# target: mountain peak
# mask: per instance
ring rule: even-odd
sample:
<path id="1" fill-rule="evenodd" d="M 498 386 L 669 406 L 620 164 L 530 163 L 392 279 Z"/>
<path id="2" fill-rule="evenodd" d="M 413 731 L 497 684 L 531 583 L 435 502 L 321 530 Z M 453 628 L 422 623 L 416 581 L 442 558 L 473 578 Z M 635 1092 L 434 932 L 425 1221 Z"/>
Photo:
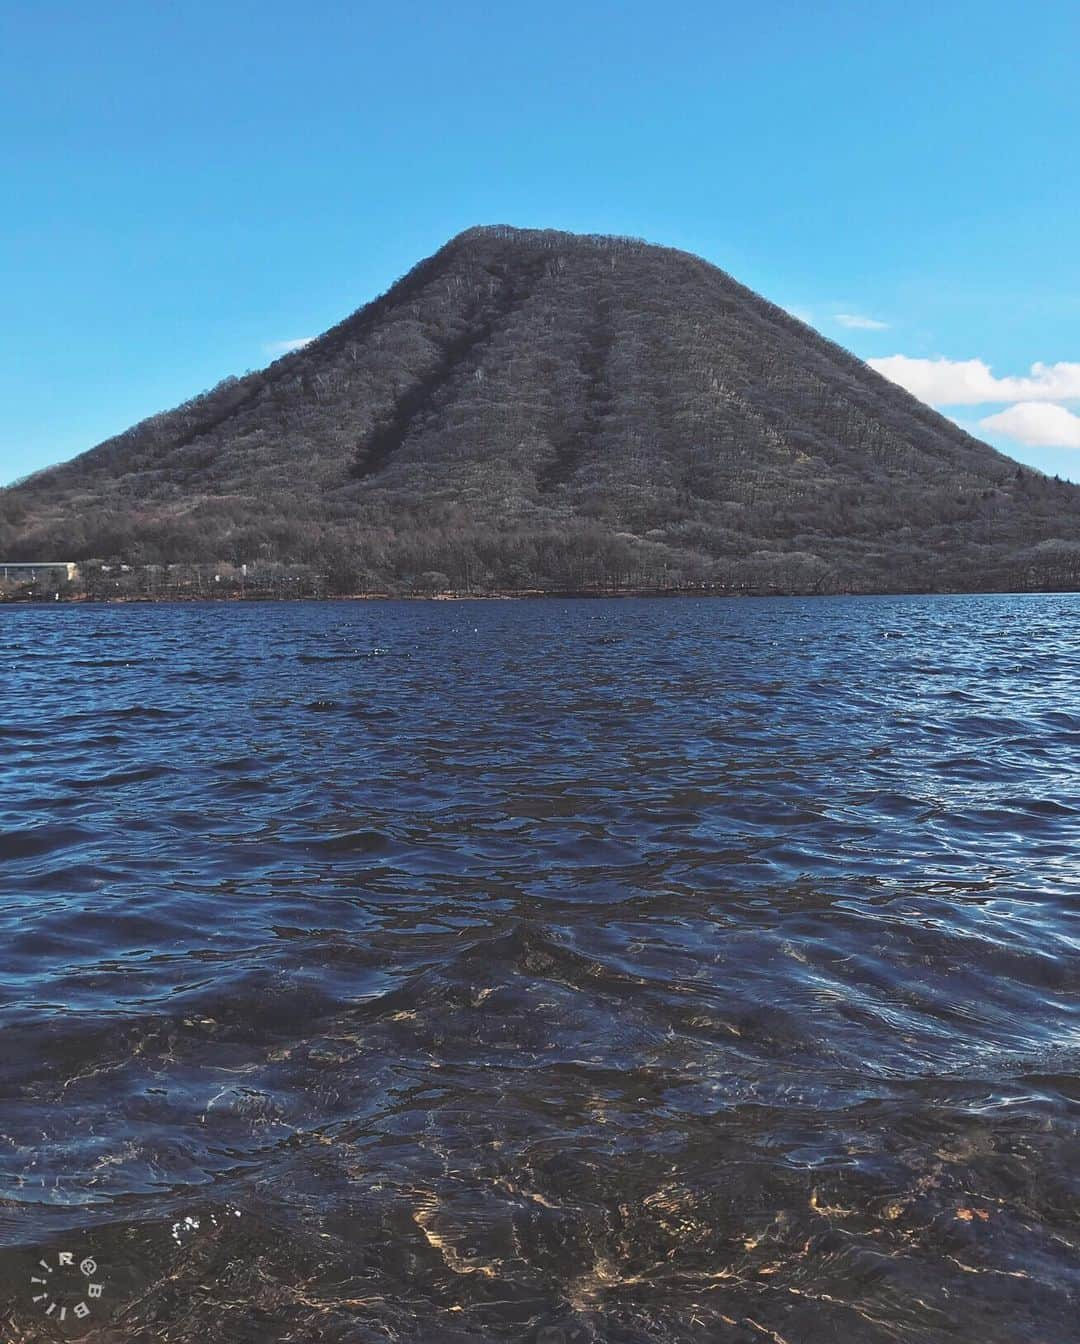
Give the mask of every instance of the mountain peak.
<path id="1" fill-rule="evenodd" d="M 587 588 L 606 585 L 841 589 L 1012 586 L 1055 581 L 1045 566 L 1080 540 L 1080 491 L 1025 470 L 878 376 L 858 360 L 699 257 L 631 239 L 496 224 L 467 229 L 321 338 L 259 372 L 232 380 L 0 495 L 0 557 L 124 558 L 159 561 L 253 559 L 282 564 L 346 559 L 371 585 L 408 586 L 433 573 L 463 587 Z"/>
<path id="2" fill-rule="evenodd" d="M 451 247 L 461 243 L 509 242 L 523 246 L 555 248 L 560 246 L 603 247 L 631 246 L 640 248 L 654 247 L 658 250 L 668 250 L 636 238 L 617 235 L 587 234 L 545 228 L 523 227 L 506 224 L 482 224 L 472 226 L 455 235 L 447 245 Z"/>

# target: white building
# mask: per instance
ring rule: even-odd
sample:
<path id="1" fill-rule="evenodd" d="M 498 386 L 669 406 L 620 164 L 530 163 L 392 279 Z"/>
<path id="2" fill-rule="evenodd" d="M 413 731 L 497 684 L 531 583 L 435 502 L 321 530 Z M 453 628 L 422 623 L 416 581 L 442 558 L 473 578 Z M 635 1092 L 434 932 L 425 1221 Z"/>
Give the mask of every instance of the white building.
<path id="1" fill-rule="evenodd" d="M 71 582 L 78 576 L 78 566 L 73 562 L 0 562 L 0 582 L 5 581 L 13 583 L 32 583 L 41 580 L 56 582 Z"/>

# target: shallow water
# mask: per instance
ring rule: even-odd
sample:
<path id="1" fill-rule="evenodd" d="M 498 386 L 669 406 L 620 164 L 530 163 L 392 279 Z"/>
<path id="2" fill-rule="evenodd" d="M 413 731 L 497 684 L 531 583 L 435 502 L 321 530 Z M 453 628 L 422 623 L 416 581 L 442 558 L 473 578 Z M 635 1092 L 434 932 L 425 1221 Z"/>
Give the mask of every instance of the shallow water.
<path id="1" fill-rule="evenodd" d="M 86 1332 L 103 1341 L 687 1341 L 1060 1343 L 1076 1337 L 1080 1066 L 1077 897 L 1080 893 L 1080 597 L 1021 597 L 33 607 L 0 610 L 0 1024 L 0 1338 L 24 1342 Z M 94 1256 L 103 1292 L 80 1321 L 71 1312 L 86 1287 L 56 1260 Z M 42 1257 L 54 1268 L 45 1293 L 29 1281 Z"/>

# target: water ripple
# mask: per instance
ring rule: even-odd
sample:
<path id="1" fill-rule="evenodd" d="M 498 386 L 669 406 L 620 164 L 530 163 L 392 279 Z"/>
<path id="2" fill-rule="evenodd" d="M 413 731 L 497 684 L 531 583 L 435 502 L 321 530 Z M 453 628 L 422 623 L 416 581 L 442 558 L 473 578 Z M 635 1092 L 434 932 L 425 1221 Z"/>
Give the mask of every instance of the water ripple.
<path id="1" fill-rule="evenodd" d="M 3 609 L 1 613 L 0 1008 L 4 1030 L 0 1135 L 0 1274 L 12 1340 L 43 1339 L 23 1285 L 41 1247 L 84 1239 L 111 1268 L 113 1339 L 417 1341 L 781 1341 L 1064 1341 L 1074 1329 L 1078 1268 L 1080 697 L 1080 598 L 1054 596 L 903 599 L 223 605 Z"/>

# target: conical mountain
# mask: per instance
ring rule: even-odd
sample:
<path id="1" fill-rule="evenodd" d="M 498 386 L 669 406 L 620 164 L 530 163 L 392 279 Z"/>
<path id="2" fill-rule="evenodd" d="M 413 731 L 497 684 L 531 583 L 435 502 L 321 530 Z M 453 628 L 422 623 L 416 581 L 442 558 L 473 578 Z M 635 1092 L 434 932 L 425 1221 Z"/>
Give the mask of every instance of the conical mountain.
<path id="1" fill-rule="evenodd" d="M 159 416 L 0 494 L 0 557 L 287 563 L 346 566 L 359 587 L 446 585 L 461 588 L 724 585 L 816 590 L 1064 584 L 1080 550 L 1080 489 L 1020 467 L 879 376 L 854 357 L 698 257 L 632 240 L 493 226 L 468 230 L 421 263 L 383 295 L 301 350 Z"/>

